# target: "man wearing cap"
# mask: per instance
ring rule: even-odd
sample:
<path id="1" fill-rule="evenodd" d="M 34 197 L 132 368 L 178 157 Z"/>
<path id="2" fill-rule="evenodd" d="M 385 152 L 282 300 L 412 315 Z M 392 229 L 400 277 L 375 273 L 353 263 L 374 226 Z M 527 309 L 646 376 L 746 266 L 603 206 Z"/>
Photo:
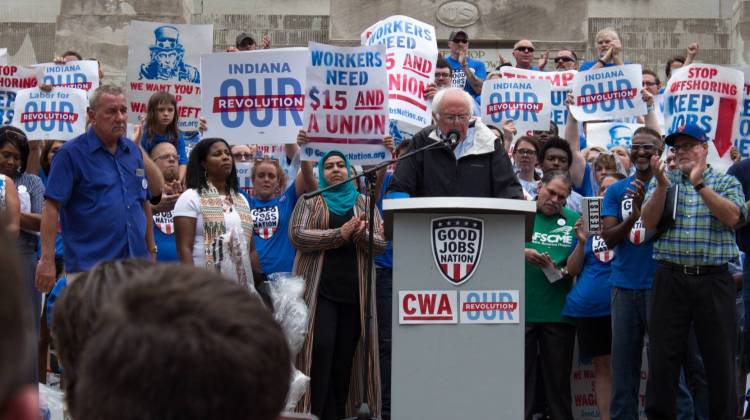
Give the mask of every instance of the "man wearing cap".
<path id="1" fill-rule="evenodd" d="M 175 26 L 163 25 L 154 30 L 155 41 L 153 45 L 149 46 L 150 54 L 150 62 L 147 64 L 142 64 L 140 70 L 139 79 L 154 80 L 163 80 L 182 81 L 192 83 L 200 83 L 200 75 L 199 71 L 196 67 L 183 63 L 185 50 L 179 39 L 179 31 Z"/>
<path id="2" fill-rule="evenodd" d="M 732 419 L 736 412 L 734 355 L 735 327 L 735 286 L 727 267 L 727 262 L 738 255 L 733 228 L 746 220 L 747 212 L 741 185 L 735 177 L 718 172 L 707 165 L 709 142 L 706 131 L 694 124 L 686 124 L 667 136 L 665 144 L 674 147 L 678 170 L 666 172 L 665 164 L 653 155 L 651 162 L 656 182 L 650 184 L 642 212 L 642 220 L 646 229 L 656 229 L 664 213 L 673 211 L 665 207 L 669 187 L 676 186 L 676 213 L 674 220 L 655 243 L 653 257 L 657 262 L 652 291 L 652 308 L 649 323 L 649 375 L 646 394 L 646 414 L 649 419 L 674 419 L 676 415 L 675 398 L 680 369 L 687 344 L 689 327 L 693 324 L 704 361 L 709 393 L 709 410 L 711 419 Z"/>
<path id="3" fill-rule="evenodd" d="M 463 89 L 474 97 L 480 96 L 483 82 L 487 74 L 485 64 L 481 61 L 469 58 L 468 55 L 468 34 L 464 31 L 454 31 L 450 33 L 448 44 L 450 50 L 450 54 L 446 59 L 452 70 L 452 86 Z"/>
<path id="4" fill-rule="evenodd" d="M 256 50 L 258 46 L 252 36 L 245 32 L 241 32 L 236 38 L 235 48 L 229 48 L 226 52 L 247 51 L 251 51 Z M 268 34 L 264 33 L 262 40 L 263 44 L 263 49 L 267 49 L 270 48 L 271 40 Z"/>

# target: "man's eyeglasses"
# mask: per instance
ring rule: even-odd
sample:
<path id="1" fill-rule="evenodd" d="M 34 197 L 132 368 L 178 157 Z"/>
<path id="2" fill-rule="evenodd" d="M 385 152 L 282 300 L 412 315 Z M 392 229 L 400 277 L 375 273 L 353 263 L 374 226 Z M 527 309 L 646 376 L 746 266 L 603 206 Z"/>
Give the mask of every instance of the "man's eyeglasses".
<path id="1" fill-rule="evenodd" d="M 466 44 L 468 43 L 468 39 L 453 39 L 452 42 L 457 43 L 461 43 Z"/>
<path id="2" fill-rule="evenodd" d="M 630 149 L 632 151 L 636 151 L 643 150 L 647 152 L 652 152 L 656 151 L 656 147 L 652 144 L 631 144 Z"/>
<path id="3" fill-rule="evenodd" d="M 162 160 L 175 160 L 175 161 L 179 160 L 179 156 L 176 154 L 171 153 L 167 153 L 154 158 L 155 161 Z"/>
<path id="4" fill-rule="evenodd" d="M 436 72 L 435 75 L 435 79 L 442 78 L 451 78 L 451 74 L 449 73 Z"/>
<path id="5" fill-rule="evenodd" d="M 462 122 L 468 122 L 471 116 L 467 114 L 438 114 L 441 120 L 445 121 L 449 123 Z"/>
<path id="6" fill-rule="evenodd" d="M 248 161 L 252 159 L 254 155 L 250 153 L 233 153 L 232 155 L 235 160 L 244 161 Z"/>
<path id="7" fill-rule="evenodd" d="M 526 47 L 523 46 L 515 48 L 516 51 L 518 51 L 526 53 L 532 53 L 536 50 L 532 47 Z"/>
<path id="8" fill-rule="evenodd" d="M 576 61 L 574 58 L 566 56 L 559 56 L 554 58 L 554 62 L 557 64 L 561 62 L 574 62 Z"/>
<path id="9" fill-rule="evenodd" d="M 650 82 L 644 81 L 643 80 L 642 85 L 646 87 L 656 86 L 659 84 L 655 82 Z"/>

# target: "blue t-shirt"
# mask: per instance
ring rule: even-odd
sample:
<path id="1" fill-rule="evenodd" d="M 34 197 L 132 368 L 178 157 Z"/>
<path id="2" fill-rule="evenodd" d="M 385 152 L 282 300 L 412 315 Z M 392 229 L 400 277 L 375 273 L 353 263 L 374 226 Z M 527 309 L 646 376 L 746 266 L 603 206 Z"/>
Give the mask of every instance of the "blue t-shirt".
<path id="1" fill-rule="evenodd" d="M 178 136 L 177 140 L 170 140 L 167 135 L 154 134 L 153 138 L 148 136 L 144 130 L 143 138 L 141 143 L 145 151 L 150 154 L 152 149 L 158 144 L 164 142 L 169 142 L 173 144 L 177 150 L 179 158 L 179 165 L 186 165 L 188 162 L 184 133 L 178 131 Z"/>
<path id="2" fill-rule="evenodd" d="M 174 224 L 172 211 L 166 212 L 157 212 L 153 213 L 153 222 L 154 240 L 157 247 L 157 261 L 162 262 L 174 262 L 179 261 L 176 246 L 176 242 L 174 232 Z"/>
<path id="3" fill-rule="evenodd" d="M 727 174 L 735 176 L 741 183 L 744 195 L 746 200 L 750 200 L 750 159 L 746 158 L 732 165 L 727 172 Z M 746 253 L 750 252 L 750 223 L 735 231 L 736 233 L 736 241 L 740 250 Z"/>
<path id="4" fill-rule="evenodd" d="M 597 60 L 590 60 L 592 61 L 587 61 L 581 64 L 579 68 L 579 71 L 585 71 L 590 69 L 599 61 Z M 610 67 L 615 66 L 618 64 L 611 63 L 607 63 L 602 67 Z M 628 61 L 624 61 L 624 64 L 630 64 L 632 63 Z"/>
<path id="5" fill-rule="evenodd" d="M 599 317 L 611 315 L 610 296 L 611 287 L 609 281 L 611 270 L 611 263 L 615 256 L 614 252 L 609 250 L 603 239 L 596 234 L 588 238 L 584 247 L 584 265 L 572 290 L 568 293 L 562 315 L 573 317 Z"/>
<path id="6" fill-rule="evenodd" d="M 655 231 L 646 231 L 639 219 L 634 225 L 626 238 L 614 248 L 617 258 L 611 263 L 612 271 L 610 282 L 612 286 L 627 289 L 651 289 L 653 277 L 657 265 L 653 257 L 653 238 Z M 632 198 L 626 198 L 628 188 L 635 177 L 631 176 L 608 187 L 605 194 L 603 202 L 602 218 L 607 217 L 615 217 L 620 223 L 629 216 L 632 210 Z"/>
<path id="7" fill-rule="evenodd" d="M 288 226 L 298 198 L 294 183 L 281 196 L 265 201 L 260 200 L 256 197 L 252 197 L 249 202 L 253 219 L 253 237 L 262 269 L 265 274 L 270 274 L 278 272 L 291 272 L 293 267 L 295 252 L 288 235 Z"/>
<path id="8" fill-rule="evenodd" d="M 377 268 L 393 268 L 393 246 L 392 241 L 387 241 L 387 245 L 385 250 L 382 254 L 375 256 L 375 263 Z M 381 191 L 380 199 L 376 204 L 382 218 L 383 212 L 383 199 L 386 195 L 389 185 L 392 181 L 393 173 L 389 171 L 385 174 Z"/>
<path id="9" fill-rule="evenodd" d="M 445 58 L 452 70 L 452 86 L 462 88 L 474 97 L 481 95 L 481 92 L 475 92 L 468 81 L 468 78 L 460 62 L 448 55 Z M 480 80 L 485 80 L 487 73 L 484 62 L 466 57 L 468 66 Z"/>

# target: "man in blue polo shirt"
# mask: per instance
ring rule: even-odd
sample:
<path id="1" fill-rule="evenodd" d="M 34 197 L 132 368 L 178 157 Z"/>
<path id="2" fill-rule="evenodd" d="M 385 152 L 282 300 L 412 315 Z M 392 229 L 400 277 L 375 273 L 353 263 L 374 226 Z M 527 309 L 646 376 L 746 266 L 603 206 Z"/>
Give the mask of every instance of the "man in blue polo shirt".
<path id="1" fill-rule="evenodd" d="M 461 30 L 451 32 L 448 39 L 448 44 L 450 51 L 450 55 L 445 58 L 452 70 L 452 86 L 463 89 L 475 98 L 481 95 L 482 86 L 483 82 L 487 75 L 485 64 L 482 61 L 473 59 L 468 57 L 468 36 L 466 32 Z"/>
<path id="2" fill-rule="evenodd" d="M 98 88 L 91 97 L 88 113 L 90 127 L 87 132 L 66 143 L 56 155 L 51 167 L 41 225 L 42 253 L 37 269 L 36 286 L 43 291 L 48 291 L 54 283 L 54 242 L 59 214 L 63 234 L 65 267 L 69 273 L 78 273 L 88 270 L 100 261 L 124 258 L 146 258 L 150 255 L 146 242 L 146 210 L 149 187 L 148 179 L 152 180 L 151 193 L 157 196 L 161 194 L 162 177 L 154 163 L 130 140 L 126 138 L 127 106 L 123 90 L 107 84 Z"/>
<path id="3" fill-rule="evenodd" d="M 604 226 L 601 236 L 617 256 L 611 264 L 612 271 L 610 281 L 612 288 L 612 370 L 613 382 L 610 415 L 612 419 L 636 419 L 639 415 L 639 394 L 642 351 L 647 328 L 652 282 L 656 264 L 652 257 L 654 231 L 646 231 L 640 217 L 640 210 L 645 192 L 653 176 L 650 157 L 661 155 L 661 136 L 651 128 L 641 127 L 634 133 L 631 144 L 631 158 L 636 168 L 636 174 L 609 186 L 604 197 L 602 214 Z"/>

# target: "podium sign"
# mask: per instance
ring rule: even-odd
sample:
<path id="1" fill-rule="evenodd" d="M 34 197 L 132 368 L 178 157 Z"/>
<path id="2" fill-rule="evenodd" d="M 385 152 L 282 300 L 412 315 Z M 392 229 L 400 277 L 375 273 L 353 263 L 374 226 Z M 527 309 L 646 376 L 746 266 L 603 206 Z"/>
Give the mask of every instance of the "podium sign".
<path id="1" fill-rule="evenodd" d="M 384 200 L 385 224 L 392 226 L 394 251 L 393 292 L 391 418 L 452 420 L 457 418 L 512 419 L 524 418 L 524 247 L 527 219 L 532 224 L 536 203 L 520 200 L 448 197 Z"/>

